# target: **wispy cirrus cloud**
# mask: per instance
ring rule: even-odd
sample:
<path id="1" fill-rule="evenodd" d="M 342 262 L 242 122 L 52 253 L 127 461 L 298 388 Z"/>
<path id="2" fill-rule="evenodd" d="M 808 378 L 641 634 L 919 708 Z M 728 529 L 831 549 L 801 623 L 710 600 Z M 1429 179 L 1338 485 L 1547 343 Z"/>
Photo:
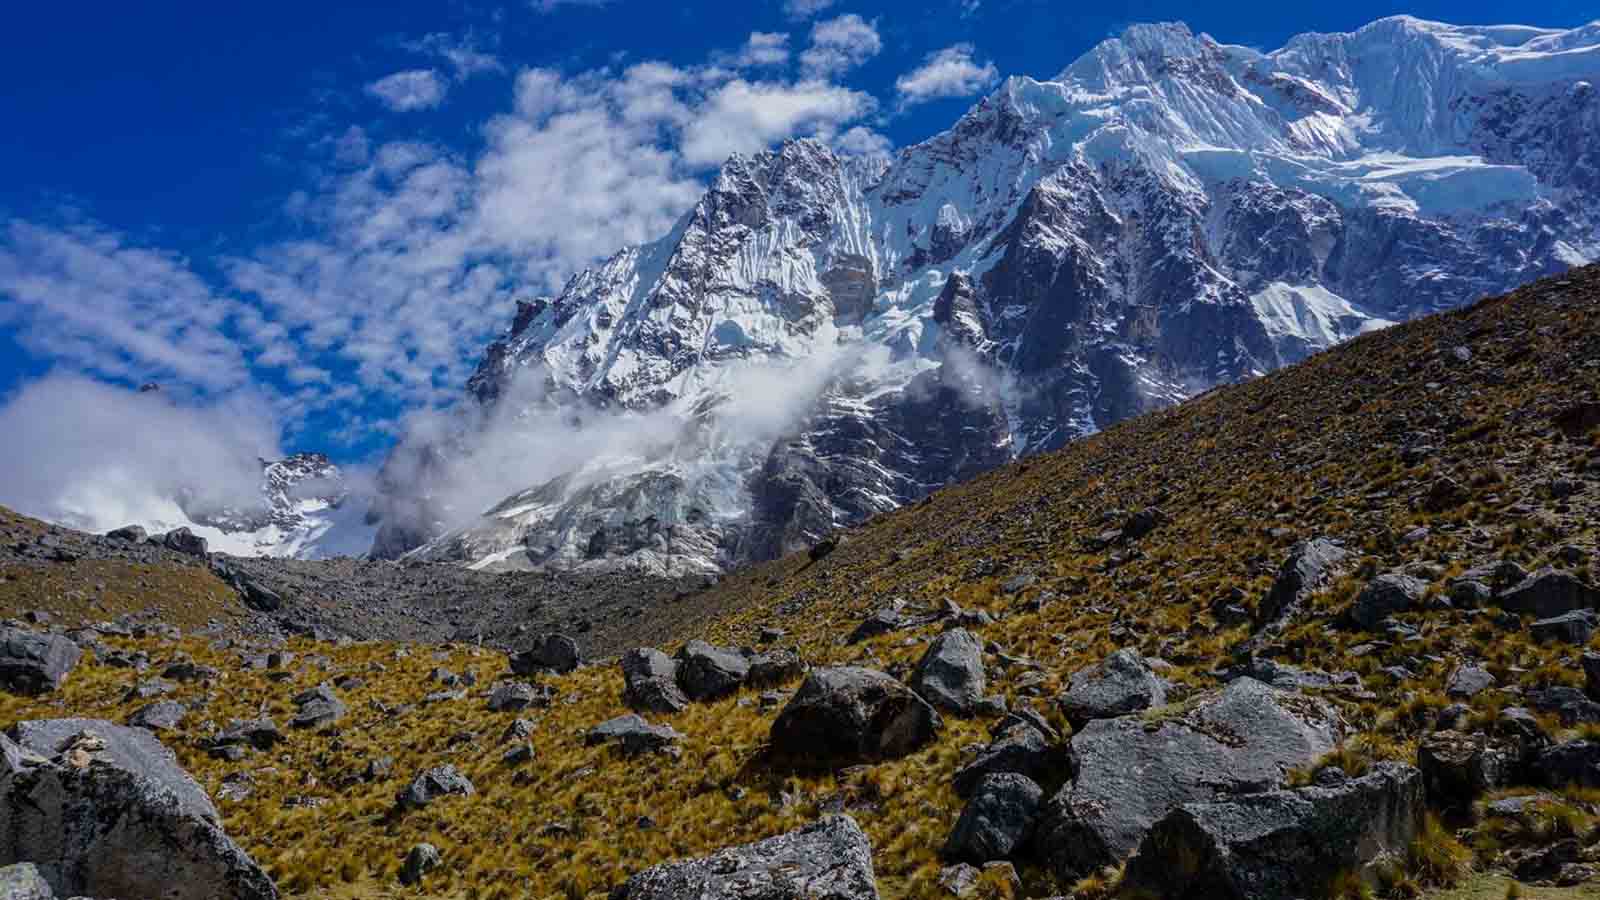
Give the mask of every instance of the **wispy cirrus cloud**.
<path id="1" fill-rule="evenodd" d="M 352 440 L 396 428 L 409 411 L 454 403 L 488 340 L 508 322 L 516 297 L 557 290 L 573 273 L 629 244 L 660 238 L 697 201 L 712 170 L 731 154 L 756 152 L 783 138 L 814 135 L 852 153 L 883 152 L 888 143 L 864 123 L 878 108 L 872 96 L 791 66 L 786 36 L 756 32 L 739 48 L 692 66 L 650 62 L 571 73 L 537 67 L 517 73 L 511 105 L 481 125 L 482 144 L 464 151 L 412 139 L 378 140 L 383 130 L 342 122 L 310 145 L 326 159 L 322 170 L 283 204 L 287 238 L 194 261 L 130 239 L 105 226 L 17 221 L 0 230 L 0 318 L 31 353 L 70 369 L 129 384 L 156 379 L 199 398 L 261 389 L 289 429 L 319 416 L 321 433 L 341 433 Z M 462 78 L 489 65 L 486 60 L 449 62 L 462 43 L 428 39 L 419 45 Z M 438 98 L 406 91 L 392 108 L 420 108 L 443 99 L 445 72 L 426 68 L 440 84 Z M 853 23 L 820 32 L 823 44 L 842 49 Z M 727 65 L 729 53 L 744 58 L 744 68 Z"/>
<path id="2" fill-rule="evenodd" d="M 367 85 L 366 91 L 394 112 L 408 112 L 434 108 L 442 104 L 449 87 L 436 69 L 416 69 L 392 73 Z"/>

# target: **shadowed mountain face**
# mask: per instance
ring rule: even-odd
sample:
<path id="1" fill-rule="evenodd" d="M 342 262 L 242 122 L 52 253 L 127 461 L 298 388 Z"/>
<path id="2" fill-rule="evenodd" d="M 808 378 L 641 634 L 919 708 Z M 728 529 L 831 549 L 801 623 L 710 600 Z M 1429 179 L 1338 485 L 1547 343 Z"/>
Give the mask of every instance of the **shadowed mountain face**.
<path id="1" fill-rule="evenodd" d="M 404 441 L 387 464 L 375 552 L 502 567 L 713 571 L 802 548 L 831 530 L 914 501 L 936 488 L 1022 455 L 1050 449 L 1215 385 L 1250 378 L 1372 329 L 1440 310 L 1600 256 L 1600 149 L 1584 136 L 1600 132 L 1600 29 L 1459 28 L 1397 17 L 1346 35 L 1302 35 L 1269 55 L 1194 35 L 1181 25 L 1141 25 L 1103 43 L 1047 82 L 1014 77 L 944 133 L 886 159 L 841 158 L 817 142 L 792 142 L 771 153 L 731 159 L 671 234 L 575 276 L 558 297 L 528 300 L 470 381 L 468 410 L 445 428 Z"/>

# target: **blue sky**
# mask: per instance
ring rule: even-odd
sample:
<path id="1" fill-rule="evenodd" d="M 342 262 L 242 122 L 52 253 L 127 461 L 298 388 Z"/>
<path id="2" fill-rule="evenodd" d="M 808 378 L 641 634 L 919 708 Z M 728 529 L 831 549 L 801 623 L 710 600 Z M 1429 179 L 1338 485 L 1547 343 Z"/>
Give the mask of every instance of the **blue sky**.
<path id="1" fill-rule="evenodd" d="M 507 323 L 514 298 L 554 290 L 577 268 L 626 244 L 657 236 L 692 203 L 723 157 L 812 133 L 854 153 L 907 145 L 947 128 L 975 97 L 1009 74 L 1047 77 L 1131 21 L 1181 20 L 1224 41 L 1272 49 L 1298 31 L 1344 31 L 1398 11 L 1460 23 L 1580 24 L 1596 14 L 1587 3 L 1290 4 L 1050 3 L 1027 0 L 933 0 L 917 6 L 799 0 L 687 5 L 618 1 L 281 3 L 27 4 L 7 11 L 7 51 L 0 55 L 0 395 L 11 401 L 46 374 L 77 374 L 119 386 L 157 380 L 178 403 L 211 410 L 263 409 L 287 448 L 323 450 L 344 461 L 379 456 L 412 412 L 452 403 L 485 342 Z"/>

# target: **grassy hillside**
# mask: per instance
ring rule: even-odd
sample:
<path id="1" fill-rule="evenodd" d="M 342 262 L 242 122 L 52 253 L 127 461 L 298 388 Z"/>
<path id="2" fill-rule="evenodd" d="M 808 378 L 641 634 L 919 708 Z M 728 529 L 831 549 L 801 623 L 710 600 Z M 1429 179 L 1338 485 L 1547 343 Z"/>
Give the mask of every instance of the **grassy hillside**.
<path id="1" fill-rule="evenodd" d="M 1590 267 L 1463 310 L 1366 336 L 1290 369 L 1127 423 L 1067 448 L 990 473 L 846 533 L 836 551 L 814 562 L 805 553 L 739 572 L 691 600 L 710 620 L 692 636 L 745 645 L 773 627 L 811 663 L 862 662 L 904 675 L 939 626 L 916 627 L 852 645 L 843 639 L 870 611 L 896 600 L 928 608 L 950 601 L 994 618 L 977 631 L 1006 655 L 989 657 L 990 688 L 1061 723 L 1050 702 L 1071 673 L 1124 646 L 1167 660 L 1176 683 L 1209 687 L 1251 629 L 1216 621 L 1217 600 L 1252 608 L 1297 539 L 1339 538 L 1360 557 L 1295 623 L 1257 648 L 1258 655 L 1309 667 L 1360 673 L 1371 696 L 1328 695 L 1360 733 L 1349 754 L 1407 759 L 1446 701 L 1442 680 L 1463 658 L 1480 661 L 1507 687 L 1583 683 L 1574 646 L 1532 643 L 1524 628 L 1487 612 L 1440 607 L 1398 616 L 1418 632 L 1407 641 L 1329 626 L 1371 574 L 1409 566 L 1441 598 L 1449 578 L 1477 564 L 1508 558 L 1529 569 L 1554 563 L 1596 584 L 1596 506 L 1600 504 L 1600 433 L 1560 431 L 1556 418 L 1580 399 L 1600 399 L 1600 268 Z M 437 844 L 445 860 L 419 893 L 444 897 L 582 896 L 605 890 L 639 867 L 793 829 L 828 810 L 850 810 L 872 837 L 881 892 L 891 898 L 940 895 L 938 850 L 961 808 L 949 781 L 991 723 L 951 718 L 935 744 L 901 760 L 829 774 L 789 773 L 766 764 L 762 751 L 776 709 L 762 709 L 755 692 L 653 718 L 684 732 L 683 758 L 625 757 L 582 741 L 587 728 L 622 712 L 620 671 L 610 662 L 544 680 L 558 693 L 552 706 L 523 714 L 534 726 L 531 762 L 504 764 L 502 734 L 517 715 L 486 710 L 485 691 L 507 669 L 504 655 L 471 647 L 291 644 L 299 656 L 285 673 L 240 667 L 240 650 L 189 637 L 177 642 L 109 638 L 108 646 L 145 650 L 159 662 L 182 652 L 221 671 L 215 682 L 182 684 L 174 696 L 200 707 L 168 742 L 215 797 L 228 777 L 252 779 L 249 797 L 220 801 L 229 832 L 292 893 L 331 897 L 416 896 L 395 881 L 405 850 L 421 840 Z M 0 695 L 0 722 L 68 713 L 121 720 L 145 702 L 123 696 L 144 674 L 94 661 L 80 668 L 58 694 L 37 700 Z M 265 712 L 285 728 L 285 742 L 236 764 L 208 757 L 198 741 L 229 719 Z M 397 817 L 392 798 L 419 769 L 453 762 L 479 792 Z M 362 682 L 338 688 L 351 712 L 330 731 L 289 730 L 297 691 L 344 675 Z M 478 678 L 464 699 L 425 703 L 435 666 Z M 1134 510 L 1159 508 L 1163 523 L 1135 542 L 1107 542 Z M 1590 834 L 1599 808 L 1577 792 L 1561 798 L 1569 826 Z M 1022 872 L 1028 897 L 1068 890 L 1041 871 Z M 1450 897 L 1506 896 L 1502 883 L 1476 879 Z M 1506 698 L 1489 691 L 1474 701 L 1474 718 L 1492 718 Z M 1424 502 L 1443 478 L 1460 487 L 1447 508 Z M 1467 835 L 1485 864 L 1495 858 L 1490 834 Z M 11 609 L 42 606 L 12 579 Z M 390 756 L 390 774 L 363 778 L 368 762 Z M 1404 664 L 1413 678 L 1384 672 Z M 982 889 L 1007 895 L 998 879 Z"/>

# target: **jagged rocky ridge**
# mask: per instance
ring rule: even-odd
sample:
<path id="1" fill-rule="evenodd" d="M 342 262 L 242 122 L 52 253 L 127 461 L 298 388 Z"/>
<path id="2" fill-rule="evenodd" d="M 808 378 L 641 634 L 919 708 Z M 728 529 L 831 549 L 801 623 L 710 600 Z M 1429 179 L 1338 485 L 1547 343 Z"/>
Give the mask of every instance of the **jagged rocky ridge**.
<path id="1" fill-rule="evenodd" d="M 277 460 L 261 460 L 261 491 L 259 501 L 246 506 L 209 507 L 193 496 L 179 496 L 177 504 L 185 517 L 183 521 L 138 523 L 160 531 L 184 526 L 208 539 L 212 547 L 234 555 L 311 558 L 360 554 L 374 529 L 365 522 L 366 507 L 363 501 L 351 502 L 351 491 L 344 472 L 323 453 L 298 452 Z"/>
<path id="2" fill-rule="evenodd" d="M 1369 329 L 1446 308 L 1600 256 L 1600 150 L 1588 137 L 1600 131 L 1600 23 L 1562 32 L 1523 27 L 1456 27 L 1397 16 L 1346 34 L 1303 34 L 1272 54 L 1220 43 L 1180 25 L 1138 25 L 1099 45 L 1049 81 L 1012 77 L 944 133 L 886 159 L 844 158 L 811 140 L 727 162 L 702 199 L 669 235 L 574 276 L 558 297 L 527 300 L 468 385 L 474 410 L 449 436 L 404 442 L 388 462 L 374 552 L 493 566 L 707 571 L 780 554 L 1019 455 L 1045 450 L 1218 384 L 1255 376 Z M 442 485 L 471 475 L 484 442 L 480 419 L 548 421 L 579 431 L 598 422 L 648 424 L 558 472 L 545 471 L 475 520 Z"/>

